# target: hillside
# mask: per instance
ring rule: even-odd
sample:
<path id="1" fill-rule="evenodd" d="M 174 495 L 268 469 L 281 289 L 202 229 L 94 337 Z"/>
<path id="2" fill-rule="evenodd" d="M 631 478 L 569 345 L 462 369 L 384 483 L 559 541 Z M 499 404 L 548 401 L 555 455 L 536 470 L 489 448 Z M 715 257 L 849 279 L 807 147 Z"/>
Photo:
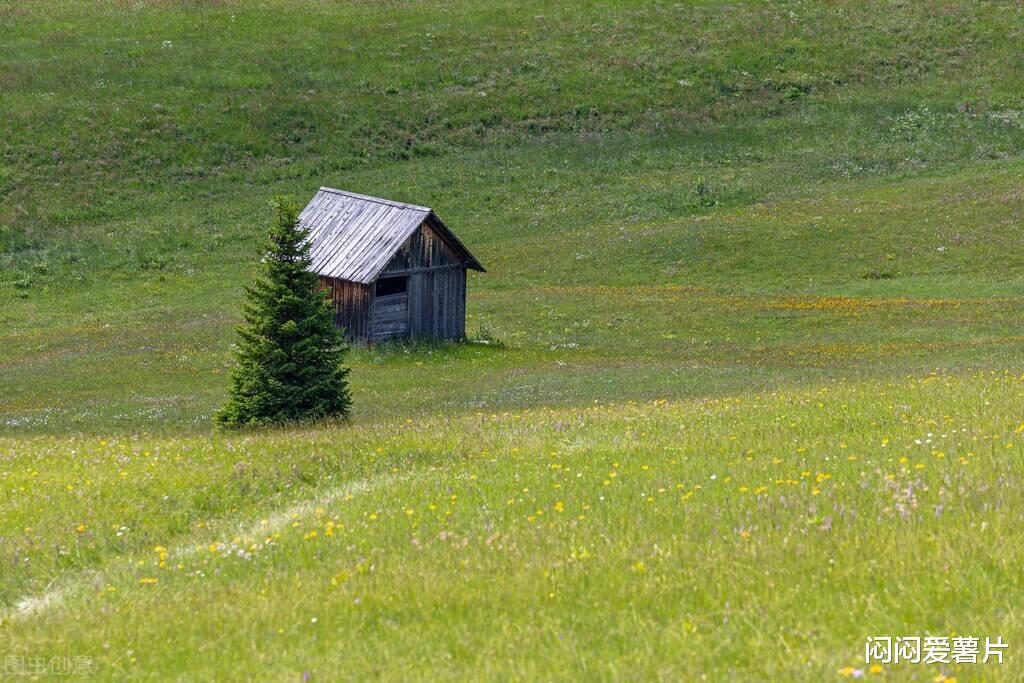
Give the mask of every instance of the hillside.
<path id="1" fill-rule="evenodd" d="M 861 661 L 865 636 L 973 632 L 1021 643 L 1019 566 L 1021 365 L 1024 354 L 1024 69 L 1017 32 L 1024 9 L 1010 3 L 590 2 L 569 5 L 426 1 L 375 3 L 260 2 L 18 3 L 0 7 L 0 654 L 83 653 L 94 658 L 98 678 L 278 679 L 389 678 L 667 678 L 827 680 Z M 470 247 L 489 271 L 469 278 L 468 343 L 385 346 L 352 351 L 353 424 L 242 434 L 214 434 L 210 417 L 225 397 L 233 329 L 276 193 L 291 193 L 304 203 L 321 184 L 432 206 Z M 889 679 L 1016 680 L 1018 668 L 893 667 Z"/>

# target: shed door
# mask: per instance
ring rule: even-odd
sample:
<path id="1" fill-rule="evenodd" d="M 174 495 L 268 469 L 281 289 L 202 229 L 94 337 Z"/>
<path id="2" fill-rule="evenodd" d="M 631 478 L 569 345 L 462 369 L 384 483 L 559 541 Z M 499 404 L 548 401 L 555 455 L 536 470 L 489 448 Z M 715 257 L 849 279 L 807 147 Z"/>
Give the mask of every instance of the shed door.
<path id="1" fill-rule="evenodd" d="M 372 339 L 376 341 L 392 337 L 403 337 L 409 334 L 408 277 L 379 278 L 375 286 L 374 314 Z"/>

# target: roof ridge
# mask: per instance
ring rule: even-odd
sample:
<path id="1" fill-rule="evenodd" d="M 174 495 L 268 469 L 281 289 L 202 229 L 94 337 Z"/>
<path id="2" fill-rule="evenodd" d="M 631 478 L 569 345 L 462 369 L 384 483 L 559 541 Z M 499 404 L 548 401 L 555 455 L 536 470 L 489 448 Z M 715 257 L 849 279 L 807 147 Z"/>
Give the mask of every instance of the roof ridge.
<path id="1" fill-rule="evenodd" d="M 418 211 L 431 212 L 431 208 L 427 207 L 370 196 L 323 186 L 321 186 L 320 191 L 346 196 L 366 201 L 374 202 L 399 208 L 406 208 Z"/>

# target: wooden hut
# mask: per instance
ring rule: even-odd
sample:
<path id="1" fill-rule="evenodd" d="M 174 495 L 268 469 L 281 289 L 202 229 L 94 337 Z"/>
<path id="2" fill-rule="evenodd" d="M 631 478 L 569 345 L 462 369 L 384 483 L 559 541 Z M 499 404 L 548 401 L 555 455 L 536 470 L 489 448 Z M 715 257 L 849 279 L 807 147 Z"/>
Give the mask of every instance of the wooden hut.
<path id="1" fill-rule="evenodd" d="M 467 269 L 485 271 L 479 262 L 430 208 L 418 206 L 322 187 L 300 214 L 300 224 L 309 231 L 313 270 L 332 299 L 337 323 L 353 342 L 372 342 L 401 337 L 456 339 L 465 337 L 466 290 Z"/>

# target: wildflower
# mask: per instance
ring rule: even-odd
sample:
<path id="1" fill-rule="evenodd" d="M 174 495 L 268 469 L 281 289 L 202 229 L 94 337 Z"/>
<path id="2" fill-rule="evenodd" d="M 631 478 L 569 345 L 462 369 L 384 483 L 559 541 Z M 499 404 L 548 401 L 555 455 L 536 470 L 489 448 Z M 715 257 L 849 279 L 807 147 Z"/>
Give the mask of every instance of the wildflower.
<path id="1" fill-rule="evenodd" d="M 154 585 L 158 583 L 158 579 L 154 577 L 144 577 L 139 579 L 139 583 L 143 585 Z"/>
<path id="2" fill-rule="evenodd" d="M 84 533 L 87 529 L 86 525 L 82 524 L 79 524 L 76 528 L 76 532 L 80 533 Z"/>

